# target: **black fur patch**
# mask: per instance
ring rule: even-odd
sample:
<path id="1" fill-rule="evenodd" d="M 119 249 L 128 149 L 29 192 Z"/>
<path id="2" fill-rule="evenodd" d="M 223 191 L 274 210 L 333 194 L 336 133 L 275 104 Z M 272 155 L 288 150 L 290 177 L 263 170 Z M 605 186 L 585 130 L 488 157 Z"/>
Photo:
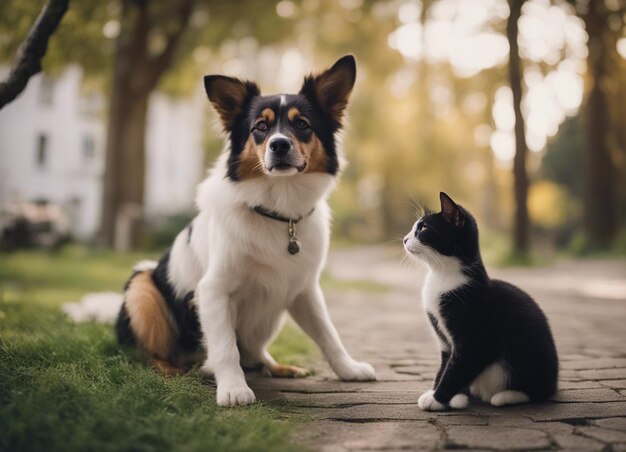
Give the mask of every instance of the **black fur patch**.
<path id="1" fill-rule="evenodd" d="M 193 304 L 194 292 L 190 291 L 181 298 L 176 296 L 174 289 L 169 281 L 168 272 L 170 257 L 169 249 L 160 260 L 156 268 L 152 274 L 152 279 L 156 287 L 162 295 L 176 325 L 178 334 L 177 341 L 177 348 L 179 352 L 189 353 L 197 351 L 201 344 L 201 340 L 202 336 L 197 311 L 195 305 Z"/>
<path id="2" fill-rule="evenodd" d="M 127 309 L 125 304 L 123 304 L 118 315 L 115 328 L 117 337 L 119 343 L 123 345 L 136 345 L 136 339 L 130 326 L 130 320 Z"/>

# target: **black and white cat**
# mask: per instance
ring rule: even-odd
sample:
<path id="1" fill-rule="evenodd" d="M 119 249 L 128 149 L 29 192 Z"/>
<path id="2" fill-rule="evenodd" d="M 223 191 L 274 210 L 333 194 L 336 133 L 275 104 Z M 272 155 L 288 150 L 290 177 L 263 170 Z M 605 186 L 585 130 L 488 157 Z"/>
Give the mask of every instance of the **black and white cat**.
<path id="1" fill-rule="evenodd" d="M 425 263 L 429 269 L 422 292 L 424 309 L 441 346 L 441 365 L 434 382 L 433 389 L 423 394 L 418 401 L 420 409 L 434 411 L 466 408 L 469 403 L 467 389 L 472 396 L 495 406 L 500 406 L 545 400 L 556 392 L 558 371 L 557 353 L 548 322 L 541 309 L 529 295 L 509 283 L 489 278 L 481 260 L 477 223 L 471 214 L 442 191 L 440 195 L 441 212 L 427 215 L 418 220 L 404 239 L 405 250 L 411 256 Z"/>

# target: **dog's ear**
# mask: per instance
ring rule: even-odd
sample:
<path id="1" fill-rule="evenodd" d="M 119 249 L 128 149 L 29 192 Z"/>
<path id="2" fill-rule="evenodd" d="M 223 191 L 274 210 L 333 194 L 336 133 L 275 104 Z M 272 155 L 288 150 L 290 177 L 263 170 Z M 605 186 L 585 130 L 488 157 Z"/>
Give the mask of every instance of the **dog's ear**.
<path id="1" fill-rule="evenodd" d="M 260 89 L 255 83 L 247 81 L 243 81 L 236 78 L 219 75 L 209 75 L 204 77 L 204 81 L 205 89 L 209 99 L 219 114 L 224 128 L 228 132 L 232 130 L 233 124 L 235 120 L 243 111 L 253 98 L 260 95 Z"/>
<path id="2" fill-rule="evenodd" d="M 460 228 L 464 226 L 465 222 L 465 215 L 462 211 L 460 207 L 444 192 L 440 192 L 441 211 L 445 219 L 450 223 L 455 226 Z"/>
<path id="3" fill-rule="evenodd" d="M 331 118 L 337 128 L 341 126 L 341 120 L 345 109 L 348 103 L 349 97 L 355 82 L 356 76 L 356 63 L 353 55 L 346 55 L 339 59 L 332 67 L 318 75 L 312 75 L 305 77 L 300 93 L 321 107 Z"/>

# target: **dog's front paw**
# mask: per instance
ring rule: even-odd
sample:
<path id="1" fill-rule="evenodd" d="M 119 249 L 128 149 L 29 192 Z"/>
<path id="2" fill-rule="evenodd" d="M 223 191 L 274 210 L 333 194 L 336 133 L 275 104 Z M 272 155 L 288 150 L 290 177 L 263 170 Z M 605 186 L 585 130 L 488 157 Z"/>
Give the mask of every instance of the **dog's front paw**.
<path id="1" fill-rule="evenodd" d="M 442 411 L 446 410 L 447 406 L 437 401 L 434 397 L 434 390 L 429 390 L 420 396 L 418 400 L 418 405 L 422 410 L 427 411 Z"/>
<path id="2" fill-rule="evenodd" d="M 255 402 L 255 396 L 252 390 L 244 383 L 242 384 L 218 384 L 216 397 L 218 406 L 227 406 L 248 405 Z"/>
<path id="3" fill-rule="evenodd" d="M 348 381 L 372 381 L 376 380 L 376 375 L 373 366 L 365 362 L 358 362 L 353 360 L 337 369 L 337 374 L 341 380 Z"/>

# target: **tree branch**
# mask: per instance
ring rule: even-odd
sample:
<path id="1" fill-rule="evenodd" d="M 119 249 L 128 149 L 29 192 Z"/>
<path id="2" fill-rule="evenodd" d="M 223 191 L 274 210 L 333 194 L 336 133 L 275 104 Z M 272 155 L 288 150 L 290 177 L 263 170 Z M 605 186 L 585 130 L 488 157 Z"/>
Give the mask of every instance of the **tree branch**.
<path id="1" fill-rule="evenodd" d="M 27 36 L 18 49 L 16 59 L 6 81 L 0 83 L 0 109 L 15 99 L 25 88 L 30 78 L 42 70 L 41 61 L 46 53 L 49 39 L 56 29 L 68 8 L 69 0 L 49 0 L 48 4 L 44 7 Z"/>

